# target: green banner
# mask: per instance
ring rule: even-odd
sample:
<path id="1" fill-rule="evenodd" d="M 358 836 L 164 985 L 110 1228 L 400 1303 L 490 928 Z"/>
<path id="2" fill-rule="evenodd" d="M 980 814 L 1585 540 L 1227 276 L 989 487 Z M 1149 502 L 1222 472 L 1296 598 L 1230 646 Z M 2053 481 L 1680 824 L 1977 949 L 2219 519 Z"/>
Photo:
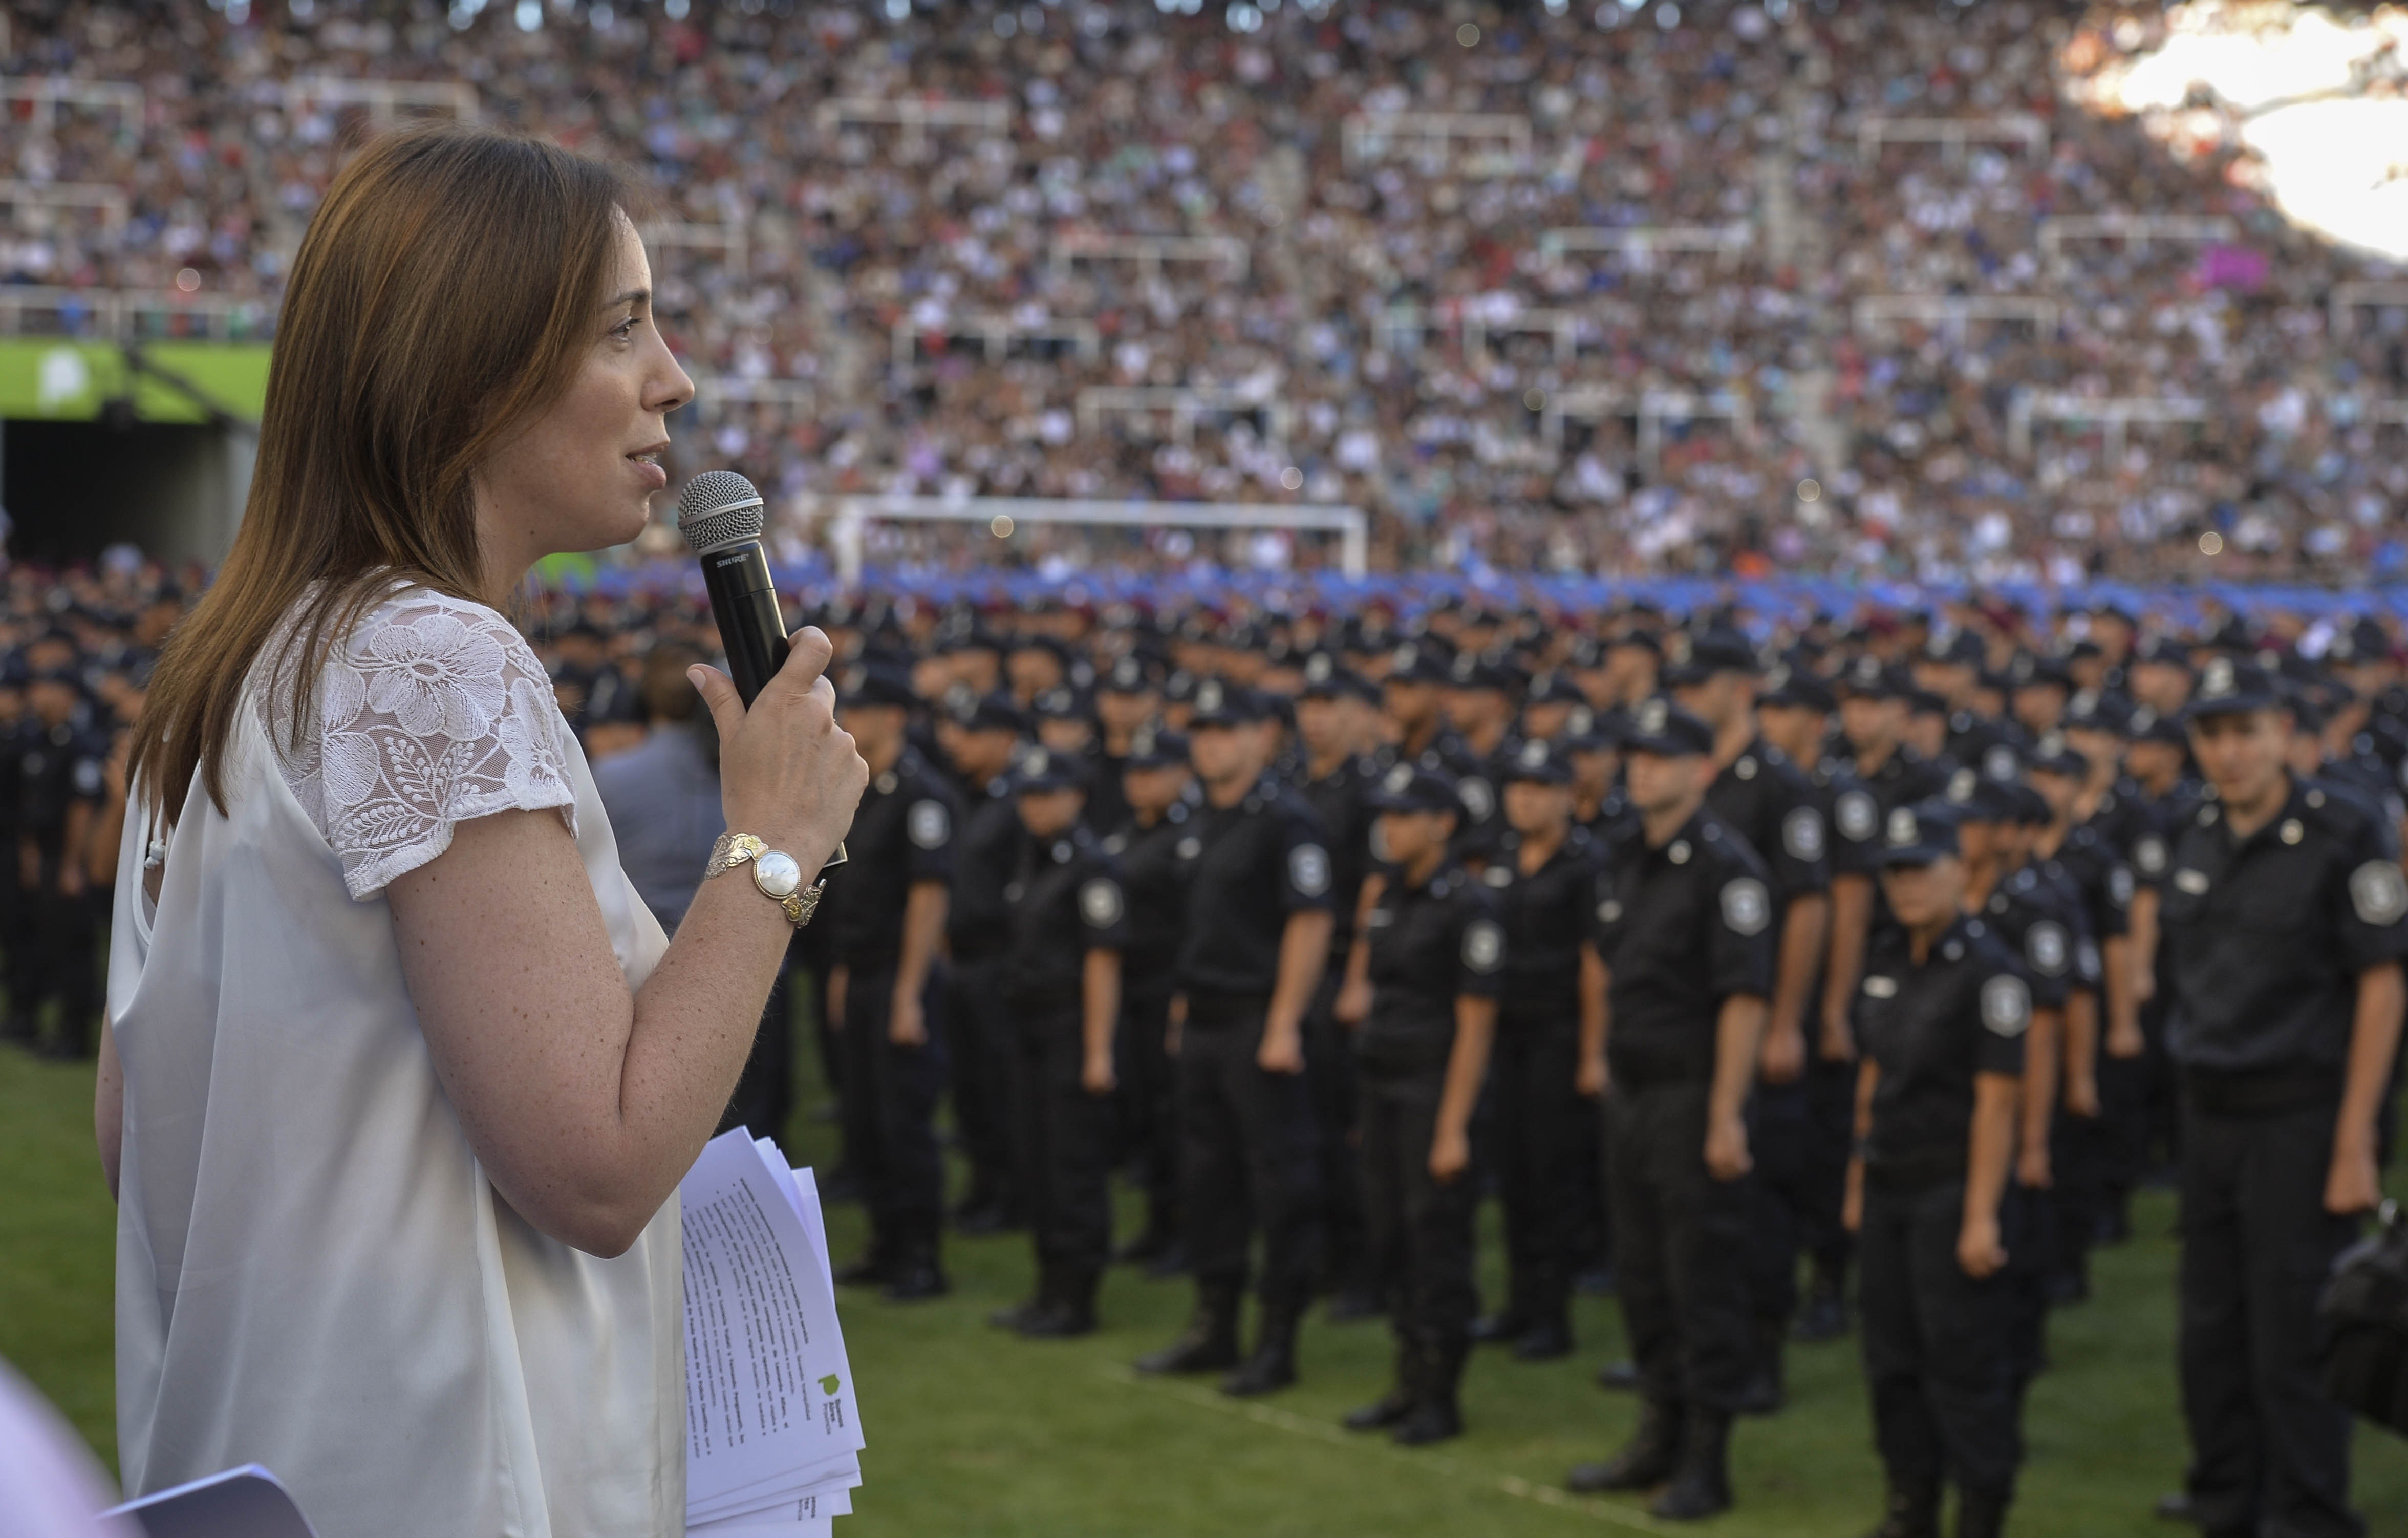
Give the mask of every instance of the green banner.
<path id="1" fill-rule="evenodd" d="M 55 338 L 0 338 L 0 417 L 56 420 L 92 420 L 100 415 L 105 402 L 131 395 L 139 421 L 194 424 L 209 421 L 209 406 L 242 420 L 256 422 L 263 408 L 270 350 L 265 344 L 165 342 L 144 345 L 140 355 L 156 372 L 131 369 L 122 351 L 112 344 Z M 178 388 L 165 375 L 191 387 Z"/>

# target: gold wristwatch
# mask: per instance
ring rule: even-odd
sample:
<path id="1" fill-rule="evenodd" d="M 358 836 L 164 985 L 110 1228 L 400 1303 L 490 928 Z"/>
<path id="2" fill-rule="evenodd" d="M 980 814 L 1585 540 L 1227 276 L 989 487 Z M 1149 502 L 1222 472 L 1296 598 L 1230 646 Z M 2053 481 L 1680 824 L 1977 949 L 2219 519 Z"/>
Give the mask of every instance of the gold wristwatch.
<path id="1" fill-rule="evenodd" d="M 801 889 L 801 868 L 792 855 L 769 848 L 758 836 L 738 833 L 724 833 L 715 841 L 704 875 L 708 880 L 746 862 L 752 863 L 753 883 L 760 892 L 779 903 L 791 924 L 797 929 L 810 922 L 824 891 L 824 877 L 808 889 Z"/>

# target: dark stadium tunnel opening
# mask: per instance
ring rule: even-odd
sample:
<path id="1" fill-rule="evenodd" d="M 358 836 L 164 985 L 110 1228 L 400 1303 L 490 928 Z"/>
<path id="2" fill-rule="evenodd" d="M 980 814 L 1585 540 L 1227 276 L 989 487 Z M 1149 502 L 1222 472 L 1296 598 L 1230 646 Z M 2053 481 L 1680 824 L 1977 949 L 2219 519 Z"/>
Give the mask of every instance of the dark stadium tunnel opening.
<path id="1" fill-rule="evenodd" d="M 7 515 L 7 552 L 17 560 L 56 565 L 93 561 L 112 544 L 131 543 L 150 553 L 215 561 L 222 557 L 239 516 L 248 449 L 220 427 L 205 424 L 10 419 L 0 424 L 0 506 Z"/>

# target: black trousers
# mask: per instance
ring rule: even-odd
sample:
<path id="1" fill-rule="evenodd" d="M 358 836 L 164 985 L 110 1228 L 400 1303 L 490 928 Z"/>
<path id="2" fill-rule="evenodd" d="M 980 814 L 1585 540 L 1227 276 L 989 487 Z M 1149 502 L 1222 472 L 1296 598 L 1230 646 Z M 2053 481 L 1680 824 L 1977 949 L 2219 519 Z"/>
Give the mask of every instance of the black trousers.
<path id="1" fill-rule="evenodd" d="M 2114 1155 L 2113 1130 L 2103 1116 L 2079 1116 L 2059 1106 L 2052 1119 L 2050 1144 L 2056 1226 L 2055 1269 L 2058 1275 L 2075 1281 L 2086 1292 L 2088 1283 L 2088 1259 L 2108 1199 L 2107 1178 Z"/>
<path id="2" fill-rule="evenodd" d="M 1025 1203 L 1015 1158 L 1021 1058 L 1017 1032 L 1003 993 L 1004 959 L 999 956 L 953 962 L 949 991 L 949 1022 L 952 1026 L 952 1087 L 956 1131 L 971 1174 L 968 1206 L 999 1203 L 1015 1217 L 1025 1215 Z"/>
<path id="3" fill-rule="evenodd" d="M 1046 1269 L 1087 1276 L 1100 1272 L 1109 1259 L 1111 1218 L 1109 1179 L 1115 1109 L 1111 1094 L 1092 1094 L 1081 1084 L 1084 1056 L 1082 1012 L 1080 1004 L 1030 1002 L 1013 1009 L 1019 1027 L 1022 1091 L 1017 1168 L 1021 1171 L 1038 1259 Z"/>
<path id="4" fill-rule="evenodd" d="M 2004 1272 L 2011 1375 L 2020 1393 L 2048 1366 L 2047 1330 L 2050 1281 L 2059 1271 L 2058 1209 L 2052 1188 L 2025 1186 L 2011 1176 L 2002 1199 L 2001 1228 L 2010 1259 Z"/>
<path id="5" fill-rule="evenodd" d="M 932 969 L 922 997 L 927 1040 L 918 1047 L 898 1046 L 890 1040 L 889 1020 L 896 974 L 890 970 L 850 975 L 844 1002 L 841 1057 L 848 1076 L 842 1098 L 848 1146 L 854 1157 L 870 1222 L 872 1252 L 883 1259 L 933 1263 L 938 1254 L 944 1175 L 933 1121 L 945 1080 L 947 1054 L 946 987 L 941 965 Z"/>
<path id="6" fill-rule="evenodd" d="M 1796 1210 L 1801 1226 L 1800 1243 L 1811 1259 L 1817 1286 L 1837 1291 L 1843 1286 L 1856 1239 L 1842 1225 L 1847 1170 L 1854 1140 L 1855 1099 L 1859 1069 L 1855 1059 L 1830 1059 L 1810 1050 L 1803 1078 L 1807 1103 L 1807 1137 L 1801 1152 L 1805 1162 L 1803 1200 Z"/>
<path id="7" fill-rule="evenodd" d="M 1400 1345 L 1458 1354 L 1466 1344 L 1478 1300 L 1473 1276 L 1478 1183 L 1471 1169 L 1442 1184 L 1431 1176 L 1428 1167 L 1445 1076 L 1443 1067 L 1419 1071 L 1384 1071 L 1368 1067 L 1361 1077 L 1363 1210 L 1374 1253 L 1396 1256 L 1398 1263 L 1390 1283 L 1390 1325 Z"/>
<path id="8" fill-rule="evenodd" d="M 2348 1505 L 2350 1418 L 2321 1387 L 2316 1359 L 2315 1302 L 2333 1260 L 2356 1237 L 2357 1223 L 2327 1213 L 2322 1204 L 2338 1111 L 2331 1103 L 2283 1114 L 2242 1117 L 2206 1114 L 2194 1097 L 2186 1100 L 2181 1162 L 2180 1360 L 2184 1410 L 2194 1454 L 2186 1483 L 2202 1528 L 2242 1530 L 2287 1538 L 2355 1538 L 2366 1530 Z"/>
<path id="9" fill-rule="evenodd" d="M 1176 1098 L 1176 1062 L 1167 1047 L 1169 992 L 1156 989 L 1125 994 L 1116 1044 L 1118 1150 L 1130 1164 L 1146 1200 L 1148 1228 L 1167 1233 L 1178 1231 L 1180 1201 L 1180 1146 Z"/>
<path id="10" fill-rule="evenodd" d="M 1251 1236 L 1258 1229 L 1264 1237 L 1260 1293 L 1265 1304 L 1301 1309 L 1309 1300 L 1318 1269 L 1322 1212 L 1315 1132 L 1305 1076 L 1267 1072 L 1256 1064 L 1268 1000 L 1219 1001 L 1191 1014 L 1182 1032 L 1179 1099 L 1189 1259 L 1198 1286 L 1243 1286 L 1248 1272 Z"/>
<path id="11" fill-rule="evenodd" d="M 742 1125 L 755 1137 L 781 1138 L 793 1109 L 794 1039 L 792 982 L 796 971 L 791 948 L 786 963 L 781 966 L 768 996 L 748 1059 L 719 1126 L 722 1132 Z"/>
<path id="12" fill-rule="evenodd" d="M 1795 1314 L 1799 1301 L 1798 1262 L 1813 1222 L 1813 1208 L 1821 1194 L 1814 1161 L 1817 1134 L 1807 1081 L 1803 1076 L 1784 1085 L 1758 1084 L 1748 1107 L 1750 1149 L 1754 1161 L 1748 1252 L 1750 1290 L 1756 1318 L 1769 1323 L 1785 1323 Z"/>
<path id="13" fill-rule="evenodd" d="M 1501 1200 L 1509 1273 L 1509 1310 L 1527 1324 L 1565 1319 L 1575 1255 L 1584 1162 L 1593 1153 L 1595 1105 L 1576 1089 L 1579 1028 L 1575 1008 L 1543 1013 L 1507 1013 L 1499 1021 L 1487 1073 L 1494 1115 L 1490 1138 Z"/>
<path id="14" fill-rule="evenodd" d="M 1301 1042 L 1306 1065 L 1306 1081 L 1317 1133 L 1318 1178 L 1324 1203 L 1323 1224 L 1326 1284 L 1333 1290 L 1383 1284 L 1389 1259 L 1369 1244 L 1357 1143 L 1359 1128 L 1359 1066 L 1348 1033 L 1334 1017 L 1334 1001 L 1344 974 L 1343 959 L 1333 957 L 1302 1024 Z"/>
<path id="15" fill-rule="evenodd" d="M 62 1049 L 84 1057 L 93 1054 L 101 1002 L 99 941 L 103 911 L 91 890 L 70 898 L 58 890 L 64 854 L 44 841 L 39 852 L 39 884 L 20 893 L 22 941 L 11 956 L 12 990 L 9 1007 L 14 1013 L 31 1020 L 45 1002 L 54 999 L 59 1003 L 58 1038 Z"/>
<path id="16" fill-rule="evenodd" d="M 1606 1108 L 1607 1179 L 1613 1224 L 1620 1298 L 1632 1352 L 1646 1397 L 1663 1407 L 1733 1411 L 1746 1385 L 1756 1353 L 1754 1311 L 1746 1267 L 1751 1199 L 1748 1181 L 1714 1179 L 1703 1161 L 1710 1089 L 1701 1084 L 1612 1089 Z"/>
<path id="17" fill-rule="evenodd" d="M 1964 1489 L 2009 1499 L 2021 1452 L 2019 1400 L 2011 1370 L 2009 1277 L 2002 1272 L 1978 1281 L 1965 1273 L 1956 1258 L 1966 1194 L 1961 1178 L 1899 1186 L 1869 1171 L 1858 1245 L 1863 1354 L 1879 1451 L 1893 1487 L 1934 1490 L 1947 1478 Z"/>

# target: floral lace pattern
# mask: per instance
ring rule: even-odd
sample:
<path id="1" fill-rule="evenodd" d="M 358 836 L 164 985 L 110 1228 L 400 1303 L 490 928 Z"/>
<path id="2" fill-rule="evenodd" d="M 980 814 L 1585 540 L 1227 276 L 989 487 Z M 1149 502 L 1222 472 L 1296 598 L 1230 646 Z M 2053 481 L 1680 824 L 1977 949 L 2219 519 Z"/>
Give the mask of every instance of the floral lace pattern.
<path id="1" fill-rule="evenodd" d="M 565 727 L 545 672 L 517 628 L 493 609 L 420 588 L 402 586 L 367 610 L 347 638 L 330 651 L 315 690 L 314 715 L 292 751 L 291 691 L 268 679 L 251 691 L 287 784 L 341 861 L 350 895 L 363 900 L 447 850 L 456 824 L 500 811 L 558 808 L 574 834 L 576 796 L 566 772 Z M 272 661 L 281 654 L 281 635 L 265 654 Z"/>

